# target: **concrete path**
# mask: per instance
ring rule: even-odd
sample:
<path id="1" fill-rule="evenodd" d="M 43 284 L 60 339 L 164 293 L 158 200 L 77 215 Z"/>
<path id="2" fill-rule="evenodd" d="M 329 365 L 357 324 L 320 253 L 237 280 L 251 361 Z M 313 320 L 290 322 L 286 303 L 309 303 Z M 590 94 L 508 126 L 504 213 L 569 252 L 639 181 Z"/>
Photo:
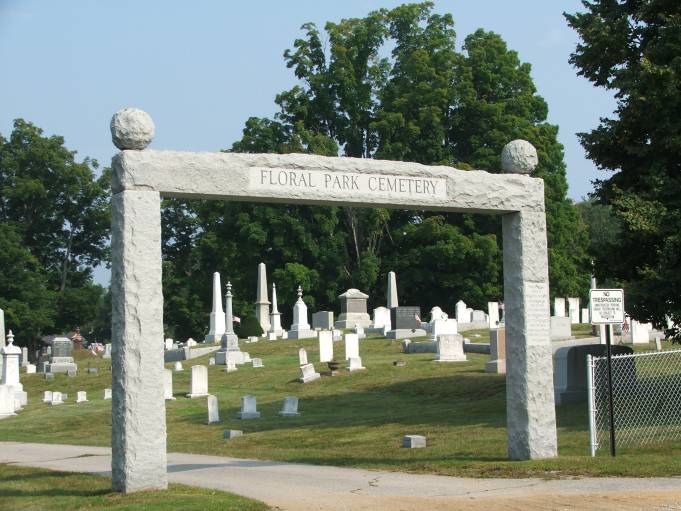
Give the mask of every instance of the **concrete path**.
<path id="1" fill-rule="evenodd" d="M 527 479 L 476 479 L 307 465 L 179 453 L 168 453 L 168 474 L 171 482 L 228 491 L 263 501 L 279 510 L 303 511 L 310 510 L 379 510 L 404 511 L 427 510 L 481 510 L 485 509 L 536 510 L 556 509 L 634 510 L 681 511 L 681 478 L 580 478 L 557 480 Z M 65 471 L 94 473 L 110 475 L 110 448 L 65 445 L 0 442 L 0 462 Z"/>

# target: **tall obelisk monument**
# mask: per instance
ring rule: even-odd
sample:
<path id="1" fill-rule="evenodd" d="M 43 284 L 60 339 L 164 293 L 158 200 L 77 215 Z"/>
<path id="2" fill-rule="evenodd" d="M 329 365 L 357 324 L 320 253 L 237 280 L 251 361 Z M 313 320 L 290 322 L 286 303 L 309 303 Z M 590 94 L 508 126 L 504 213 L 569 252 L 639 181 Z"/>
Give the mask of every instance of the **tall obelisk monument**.
<path id="1" fill-rule="evenodd" d="M 257 291 L 255 306 L 256 306 L 255 311 L 256 317 L 261 327 L 266 334 L 270 329 L 270 313 L 267 286 L 266 267 L 264 263 L 260 263 L 258 266 Z"/>

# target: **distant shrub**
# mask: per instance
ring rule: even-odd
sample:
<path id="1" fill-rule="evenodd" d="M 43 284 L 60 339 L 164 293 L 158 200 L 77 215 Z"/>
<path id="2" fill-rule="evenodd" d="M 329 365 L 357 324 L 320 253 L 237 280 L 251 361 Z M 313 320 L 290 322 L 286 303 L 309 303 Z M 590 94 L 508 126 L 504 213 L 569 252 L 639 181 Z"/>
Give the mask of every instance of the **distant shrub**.
<path id="1" fill-rule="evenodd" d="M 261 336 L 263 332 L 258 320 L 253 316 L 247 316 L 241 318 L 241 323 L 235 324 L 234 330 L 239 338 L 246 338 L 250 336 Z"/>

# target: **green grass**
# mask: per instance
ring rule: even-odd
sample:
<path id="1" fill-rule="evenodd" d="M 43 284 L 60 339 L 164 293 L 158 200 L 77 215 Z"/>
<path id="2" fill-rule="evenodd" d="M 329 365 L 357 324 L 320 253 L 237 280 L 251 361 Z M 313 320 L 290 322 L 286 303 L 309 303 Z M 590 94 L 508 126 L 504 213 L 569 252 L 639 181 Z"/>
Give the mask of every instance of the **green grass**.
<path id="1" fill-rule="evenodd" d="M 199 511 L 209 510 L 222 511 L 265 511 L 271 509 L 263 503 L 228 493 L 173 484 L 166 491 L 154 491 L 125 494 L 111 492 L 110 478 L 87 474 L 63 472 L 0 464 L 0 510 L 14 511 L 18 510 L 27 511 L 50 510 L 48 511 L 103 510 L 131 511 L 135 510 L 156 511 L 168 510 Z"/>
<path id="2" fill-rule="evenodd" d="M 319 359 L 316 340 L 242 343 L 242 349 L 263 360 L 265 369 L 240 366 L 238 372 L 226 374 L 221 366 L 209 366 L 209 391 L 219 398 L 222 424 L 206 425 L 206 399 L 187 399 L 190 364 L 207 364 L 208 356 L 184 362 L 185 371 L 174 374 L 175 401 L 167 401 L 168 449 L 172 451 L 464 476 L 508 477 L 593 475 L 650 476 L 681 475 L 681 442 L 669 442 L 637 448 L 622 448 L 614 460 L 605 453 L 593 458 L 588 455 L 588 432 L 586 403 L 558 407 L 559 458 L 540 461 L 508 462 L 505 417 L 505 377 L 483 373 L 487 355 L 468 354 L 468 363 L 432 364 L 433 354 L 401 354 L 400 343 L 374 337 L 360 342 L 360 350 L 366 370 L 329 377 L 304 385 L 298 383 L 298 348 L 305 345 L 311 363 Z M 21 375 L 30 403 L 16 418 L 0 421 L 0 440 L 110 445 L 110 401 L 102 401 L 102 389 L 110 385 L 110 373 L 106 369 L 107 362 L 97 358 L 89 363 L 102 368 L 97 375 L 85 374 L 87 358 L 80 358 L 78 377 L 57 376 L 54 382 L 47 382 L 39 375 Z M 233 418 L 240 407 L 240 396 L 255 394 L 262 420 L 243 421 Z M 286 395 L 299 396 L 301 417 L 280 419 L 277 414 Z M 41 402 L 43 389 L 68 392 L 69 403 L 54 408 Z M 400 447 L 403 434 L 422 434 L 428 437 L 427 449 L 408 450 Z M 244 429 L 244 437 L 226 441 L 222 438 L 223 429 Z M 74 405 L 75 391 L 87 390 L 90 403 Z M 335 343 L 336 355 L 342 355 L 343 343 Z M 394 367 L 394 360 L 406 360 L 406 367 Z M 327 369 L 316 363 L 318 372 Z"/>

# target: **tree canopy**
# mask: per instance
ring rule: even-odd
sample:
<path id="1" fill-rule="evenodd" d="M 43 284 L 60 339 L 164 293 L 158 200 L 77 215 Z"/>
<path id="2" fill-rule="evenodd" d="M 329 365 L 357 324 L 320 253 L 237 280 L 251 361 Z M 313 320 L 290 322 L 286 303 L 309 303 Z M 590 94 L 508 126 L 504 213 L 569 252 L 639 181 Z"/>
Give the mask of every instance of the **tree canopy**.
<path id="1" fill-rule="evenodd" d="M 567 187 L 562 147 L 557 140 L 558 127 L 546 122 L 548 107 L 531 80 L 530 67 L 495 33 L 478 30 L 465 39 L 462 52 L 457 50 L 453 16 L 433 12 L 433 4 L 429 2 L 373 11 L 366 16 L 327 23 L 322 31 L 313 22 L 302 25 L 302 34 L 284 54 L 284 60 L 299 82 L 274 98 L 279 111 L 273 118 L 251 117 L 246 121 L 242 138 L 232 144 L 231 152 L 296 152 L 411 161 L 501 172 L 500 155 L 503 145 L 516 138 L 525 138 L 537 148 L 541 162 L 534 175 L 545 179 L 551 289 L 553 295 L 586 297 L 590 271 L 586 231 L 574 206 L 566 197 Z M 303 285 L 306 303 L 318 309 L 337 309 L 337 296 L 349 287 L 357 287 L 370 294 L 370 306 L 382 305 L 387 271 L 397 270 L 402 303 L 418 304 L 427 310 L 436 304 L 450 310 L 459 298 L 480 309 L 490 300 L 502 299 L 500 218 L 416 211 L 231 203 L 189 202 L 171 199 L 163 204 L 165 318 L 187 323 L 176 327 L 177 336 L 196 335 L 197 328 L 207 325 L 212 271 L 220 270 L 233 284 L 235 312 L 252 315 L 257 262 L 265 262 L 277 287 L 284 317 L 295 300 L 295 286 Z"/>
<path id="2" fill-rule="evenodd" d="M 92 281 L 92 268 L 108 261 L 110 175 L 107 169 L 97 178 L 94 173 L 98 162 L 85 158 L 81 163 L 75 160 L 76 153 L 65 148 L 63 138 L 58 136 L 44 136 L 41 129 L 21 119 L 16 119 L 10 137 L 6 139 L 0 135 L 0 251 L 0 304 L 20 343 L 34 343 L 40 334 L 64 332 L 73 328 L 86 325 L 96 317 L 102 289 Z"/>
<path id="3" fill-rule="evenodd" d="M 596 271 L 599 276 L 615 278 L 626 290 L 625 302 L 629 312 L 637 319 L 665 327 L 668 317 L 677 325 L 681 325 L 681 124 L 681 7 L 680 3 L 658 0 L 626 0 L 618 2 L 598 0 L 583 2 L 584 12 L 565 15 L 570 26 L 576 30 L 581 40 L 571 58 L 579 73 L 597 86 L 612 91 L 618 104 L 613 118 L 602 118 L 596 129 L 579 135 L 588 156 L 599 168 L 613 173 L 609 178 L 596 182 L 596 198 L 608 207 L 621 229 L 616 239 L 610 240 L 610 249 L 596 253 Z M 681 332 L 675 327 L 669 332 L 680 341 Z"/>

